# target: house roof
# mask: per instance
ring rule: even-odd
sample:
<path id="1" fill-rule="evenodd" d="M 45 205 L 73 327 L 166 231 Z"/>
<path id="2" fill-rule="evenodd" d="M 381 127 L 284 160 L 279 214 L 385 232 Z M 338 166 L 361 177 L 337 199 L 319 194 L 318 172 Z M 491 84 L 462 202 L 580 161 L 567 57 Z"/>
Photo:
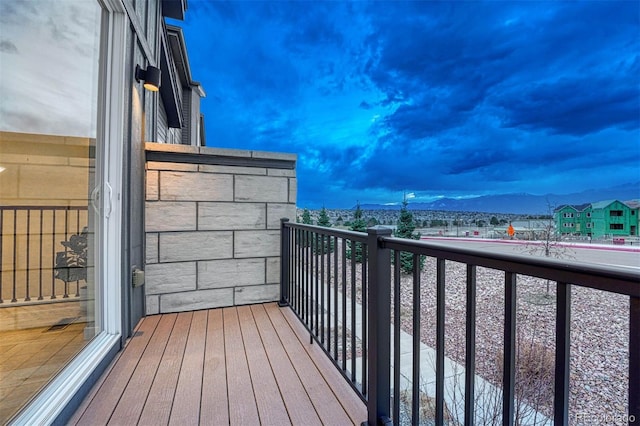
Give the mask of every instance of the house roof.
<path id="1" fill-rule="evenodd" d="M 631 200 L 622 202 L 632 209 L 636 209 L 640 208 L 640 199 L 635 199 Z"/>
<path id="2" fill-rule="evenodd" d="M 171 50 L 175 65 L 182 85 L 196 90 L 201 97 L 206 97 L 204 90 L 199 82 L 193 80 L 191 73 L 184 35 L 182 28 L 172 25 L 167 24 L 166 26 L 168 43 Z"/>
<path id="3" fill-rule="evenodd" d="M 562 205 L 558 207 L 553 212 L 557 212 L 562 210 L 566 208 L 571 208 L 579 212 L 583 211 L 588 208 L 591 207 L 591 203 L 582 203 L 584 204 L 574 205 L 567 205 L 569 204 Z"/>
<path id="4" fill-rule="evenodd" d="M 187 8 L 187 0 L 162 0 L 162 12 L 163 16 L 179 20 L 184 20 L 185 12 Z"/>

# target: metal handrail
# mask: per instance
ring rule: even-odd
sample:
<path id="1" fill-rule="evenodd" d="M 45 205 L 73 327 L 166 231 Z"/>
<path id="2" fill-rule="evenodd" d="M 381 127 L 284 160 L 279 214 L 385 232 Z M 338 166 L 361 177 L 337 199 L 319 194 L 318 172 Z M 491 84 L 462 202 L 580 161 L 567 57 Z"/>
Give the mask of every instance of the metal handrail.
<path id="1" fill-rule="evenodd" d="M 80 233 L 86 225 L 86 219 L 87 206 L 6 206 L 0 206 L 0 265 L 10 265 L 0 271 L 0 307 L 28 304 L 50 303 L 59 297 L 63 299 L 80 296 L 80 285 L 77 281 L 73 290 L 68 281 L 57 285 L 55 275 L 55 261 L 57 252 L 67 250 L 60 242 L 68 239 L 71 235 Z M 3 279 L 10 284 L 3 287 Z M 2 291 L 9 289 L 9 295 Z"/>
<path id="2" fill-rule="evenodd" d="M 630 296 L 629 327 L 629 424 L 640 417 L 640 271 L 635 269 L 514 254 L 494 253 L 468 248 L 452 247 L 439 243 L 393 238 L 389 228 L 379 227 L 368 228 L 368 234 L 292 223 L 283 218 L 281 225 L 282 238 L 281 289 L 281 306 L 289 305 L 308 329 L 313 341 L 319 342 L 327 354 L 368 405 L 368 423 L 372 425 L 391 420 L 398 424 L 399 377 L 398 364 L 394 367 L 393 387 L 389 370 L 392 361 L 399 363 L 399 312 L 396 308 L 391 322 L 391 295 L 397 307 L 399 303 L 399 260 L 401 251 L 413 255 L 414 315 L 412 405 L 412 423 L 417 425 L 419 359 L 416 355 L 420 345 L 420 304 L 419 297 L 420 283 L 419 260 L 421 256 L 436 258 L 436 401 L 435 424 L 444 424 L 444 315 L 445 261 L 454 261 L 467 265 L 465 391 L 465 424 L 473 424 L 475 360 L 475 309 L 476 267 L 485 267 L 504 272 L 504 313 L 502 423 L 509 426 L 514 421 L 516 299 L 516 276 L 524 275 L 557 281 L 555 333 L 556 337 L 554 415 L 554 424 L 568 424 L 568 413 L 571 306 L 571 286 L 579 286 Z M 358 242 L 363 246 L 362 313 L 363 359 L 362 376 L 356 381 L 353 345 L 351 349 L 351 372 L 345 360 L 346 324 L 356 328 L 355 305 L 347 306 L 343 293 L 340 307 L 338 291 L 355 293 L 355 275 L 350 282 L 345 277 L 347 268 L 353 273 L 356 267 L 353 250 L 350 259 L 346 257 L 346 246 Z M 338 325 L 338 310 L 342 316 L 342 357 L 338 352 L 339 337 L 317 326 L 328 310 L 327 321 Z M 334 241 L 336 253 L 326 250 L 327 241 Z M 342 265 L 342 277 L 337 276 L 338 265 Z M 391 342 L 391 323 L 394 327 L 394 342 Z M 396 272 L 391 276 L 391 265 Z"/>

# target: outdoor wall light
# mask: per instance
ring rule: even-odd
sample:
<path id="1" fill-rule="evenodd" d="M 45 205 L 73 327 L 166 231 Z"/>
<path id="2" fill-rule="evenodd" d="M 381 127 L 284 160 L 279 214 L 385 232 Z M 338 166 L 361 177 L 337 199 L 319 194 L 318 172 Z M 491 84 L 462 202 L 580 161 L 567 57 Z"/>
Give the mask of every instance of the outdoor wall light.
<path id="1" fill-rule="evenodd" d="M 139 65 L 136 65 L 135 73 L 135 77 L 137 82 L 144 80 L 143 87 L 150 91 L 158 91 L 160 86 L 161 78 L 161 73 L 160 69 L 152 66 L 148 66 L 146 70 L 142 69 Z"/>

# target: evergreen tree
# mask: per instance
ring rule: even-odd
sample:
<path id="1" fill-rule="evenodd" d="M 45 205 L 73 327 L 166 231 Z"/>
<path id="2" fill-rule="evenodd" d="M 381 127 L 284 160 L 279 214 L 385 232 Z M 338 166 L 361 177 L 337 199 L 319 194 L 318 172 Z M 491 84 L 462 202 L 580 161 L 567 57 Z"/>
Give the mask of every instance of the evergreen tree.
<path id="1" fill-rule="evenodd" d="M 405 197 L 402 204 L 396 230 L 394 236 L 401 238 L 420 240 L 420 233 L 415 233 L 415 227 L 416 228 L 412 213 L 407 208 L 408 203 Z M 400 267 L 402 272 L 406 274 L 412 273 L 413 269 L 413 253 L 401 252 L 400 257 Z M 422 270 L 424 266 L 424 257 L 420 256 L 420 270 Z"/>
<path id="2" fill-rule="evenodd" d="M 314 253 L 330 253 L 334 251 L 334 242 L 332 237 L 325 235 L 316 235 L 317 238 L 314 238 L 312 249 L 313 249 Z M 319 214 L 317 224 L 319 226 L 328 228 L 332 226 L 325 207 L 323 206 Z"/>
<path id="3" fill-rule="evenodd" d="M 305 224 L 312 224 L 311 216 L 309 210 L 306 208 L 305 208 L 302 215 L 302 223 Z"/>
<path id="4" fill-rule="evenodd" d="M 353 231 L 360 232 L 366 232 L 367 226 L 363 216 L 363 213 L 358 202 L 354 213 L 354 217 L 349 229 Z M 359 263 L 363 262 L 363 248 L 361 243 L 357 243 L 349 242 L 347 248 L 347 257 L 350 259 L 352 256 L 352 246 L 355 245 L 355 261 Z"/>
<path id="5" fill-rule="evenodd" d="M 307 232 L 301 232 L 298 234 L 300 239 L 297 243 L 299 245 L 303 247 L 309 247 L 311 242 L 309 240 L 307 236 Z M 311 217 L 310 212 L 306 207 L 303 211 L 301 219 L 301 223 L 307 225 L 313 225 Z"/>
<path id="6" fill-rule="evenodd" d="M 327 213 L 325 207 L 323 206 L 319 214 L 317 224 L 318 226 L 327 227 L 331 227 L 331 223 Z"/>

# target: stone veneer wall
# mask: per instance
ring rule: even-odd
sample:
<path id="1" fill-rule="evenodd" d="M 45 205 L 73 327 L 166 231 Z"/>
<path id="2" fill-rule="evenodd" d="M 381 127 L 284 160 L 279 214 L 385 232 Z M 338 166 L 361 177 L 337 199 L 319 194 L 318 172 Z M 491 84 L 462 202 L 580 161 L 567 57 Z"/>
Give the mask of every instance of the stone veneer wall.
<path id="1" fill-rule="evenodd" d="M 146 262 L 145 293 L 147 314 L 185 311 L 279 300 L 280 253 L 280 221 L 282 217 L 295 218 L 296 186 L 295 155 L 291 154 L 222 149 L 151 143 L 147 143 L 145 228 L 146 232 Z"/>

